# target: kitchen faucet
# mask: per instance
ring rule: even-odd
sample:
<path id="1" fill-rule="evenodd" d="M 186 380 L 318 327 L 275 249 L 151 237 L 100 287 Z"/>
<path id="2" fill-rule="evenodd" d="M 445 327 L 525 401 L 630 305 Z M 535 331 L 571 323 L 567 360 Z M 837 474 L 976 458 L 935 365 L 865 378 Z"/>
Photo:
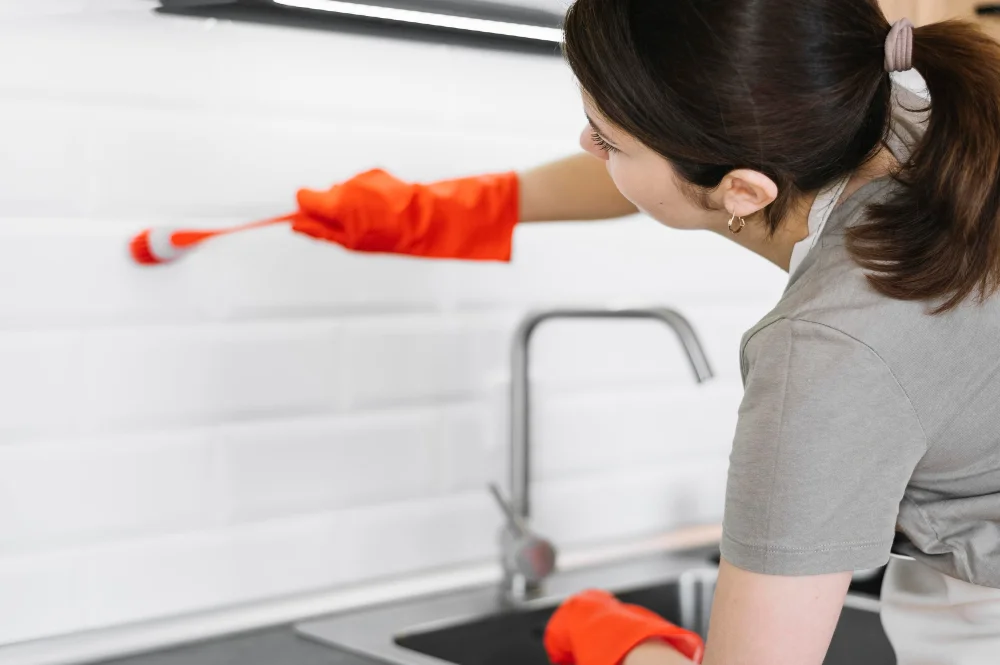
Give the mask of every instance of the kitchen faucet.
<path id="1" fill-rule="evenodd" d="M 713 373 L 696 333 L 686 318 L 674 310 L 660 307 L 620 309 L 554 309 L 530 313 L 521 323 L 515 333 L 511 359 L 510 418 L 510 477 L 511 499 L 507 502 L 494 484 L 489 488 L 508 519 L 501 533 L 501 555 L 503 570 L 502 592 L 506 600 L 512 602 L 526 599 L 539 593 L 541 582 L 555 570 L 556 551 L 550 542 L 532 532 L 528 526 L 530 515 L 530 444 L 529 343 L 534 333 L 543 322 L 555 319 L 596 319 L 655 320 L 664 323 L 676 333 L 688 358 L 697 382 L 702 383 L 712 378 Z"/>

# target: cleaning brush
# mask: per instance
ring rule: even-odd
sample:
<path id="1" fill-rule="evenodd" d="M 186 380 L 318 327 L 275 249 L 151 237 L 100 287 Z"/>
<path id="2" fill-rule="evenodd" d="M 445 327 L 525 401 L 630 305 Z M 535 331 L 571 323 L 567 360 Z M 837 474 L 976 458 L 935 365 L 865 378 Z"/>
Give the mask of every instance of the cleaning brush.
<path id="1" fill-rule="evenodd" d="M 425 183 L 405 182 L 381 169 L 371 169 L 324 190 L 301 188 L 296 191 L 297 211 L 274 218 L 221 230 L 147 229 L 131 240 L 131 255 L 138 264 L 155 265 L 173 261 L 209 238 L 287 221 L 291 231 L 314 240 L 337 245 L 348 251 L 440 259 L 507 262 L 511 260 L 513 231 L 519 220 L 519 175 L 513 171 Z"/>
<path id="2" fill-rule="evenodd" d="M 130 253 L 136 262 L 143 265 L 155 265 L 170 262 L 179 258 L 189 250 L 211 238 L 288 221 L 292 219 L 293 215 L 282 216 L 224 229 L 209 230 L 177 229 L 159 227 L 146 229 L 134 236 L 130 243 Z"/>

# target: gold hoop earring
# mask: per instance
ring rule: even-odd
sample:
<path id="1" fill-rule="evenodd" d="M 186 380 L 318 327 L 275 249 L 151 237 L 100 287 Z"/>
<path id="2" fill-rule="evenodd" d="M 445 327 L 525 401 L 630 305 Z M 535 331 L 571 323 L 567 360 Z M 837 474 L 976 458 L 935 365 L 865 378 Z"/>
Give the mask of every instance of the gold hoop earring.
<path id="1" fill-rule="evenodd" d="M 735 235 L 740 233 L 746 225 L 746 223 L 743 217 L 737 217 L 734 212 L 731 218 L 728 223 L 728 228 L 731 233 Z M 739 221 L 739 225 L 734 227 L 734 222 L 738 219 Z"/>

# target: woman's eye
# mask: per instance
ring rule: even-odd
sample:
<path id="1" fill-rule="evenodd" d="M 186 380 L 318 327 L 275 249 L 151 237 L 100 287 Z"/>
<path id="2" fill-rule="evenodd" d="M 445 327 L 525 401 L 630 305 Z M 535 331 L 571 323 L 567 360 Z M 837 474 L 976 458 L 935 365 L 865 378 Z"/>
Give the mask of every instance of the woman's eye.
<path id="1" fill-rule="evenodd" d="M 591 137 L 595 144 L 599 149 L 609 153 L 618 152 L 618 149 L 613 146 L 604 139 L 601 135 L 596 132 L 592 132 Z"/>

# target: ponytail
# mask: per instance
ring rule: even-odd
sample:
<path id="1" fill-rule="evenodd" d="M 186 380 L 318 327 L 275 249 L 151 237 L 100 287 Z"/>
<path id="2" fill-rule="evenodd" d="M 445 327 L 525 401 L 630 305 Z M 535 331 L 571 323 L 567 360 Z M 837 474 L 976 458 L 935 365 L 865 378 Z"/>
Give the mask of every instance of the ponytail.
<path id="1" fill-rule="evenodd" d="M 932 101 L 925 134 L 897 176 L 904 190 L 885 204 L 871 207 L 871 221 L 848 230 L 848 247 L 855 260 L 868 271 L 871 285 L 884 295 L 901 300 L 927 300 L 935 303 L 934 314 L 951 310 L 975 293 L 980 302 L 1000 290 L 1000 44 L 967 22 L 951 21 L 917 28 L 914 33 L 913 64 L 926 83 Z"/>
<path id="2" fill-rule="evenodd" d="M 1000 289 L 1000 45 L 969 23 L 954 21 L 914 28 L 907 22 L 891 27 L 877 0 L 777 0 L 696 2 L 575 0 L 564 21 L 565 55 L 582 89 L 605 120 L 667 160 L 682 183 L 690 185 L 690 200 L 698 204 L 703 193 L 717 188 L 726 174 L 743 167 L 762 173 L 778 185 L 779 198 L 763 211 L 761 222 L 773 236 L 800 195 L 815 191 L 870 164 L 888 137 L 895 95 L 887 71 L 914 67 L 923 76 L 931 95 L 929 120 L 911 155 L 895 175 L 901 185 L 886 203 L 872 207 L 862 222 L 847 229 L 846 246 L 878 292 L 897 300 L 926 301 L 936 313 L 952 309 L 976 293 L 982 300 Z"/>

